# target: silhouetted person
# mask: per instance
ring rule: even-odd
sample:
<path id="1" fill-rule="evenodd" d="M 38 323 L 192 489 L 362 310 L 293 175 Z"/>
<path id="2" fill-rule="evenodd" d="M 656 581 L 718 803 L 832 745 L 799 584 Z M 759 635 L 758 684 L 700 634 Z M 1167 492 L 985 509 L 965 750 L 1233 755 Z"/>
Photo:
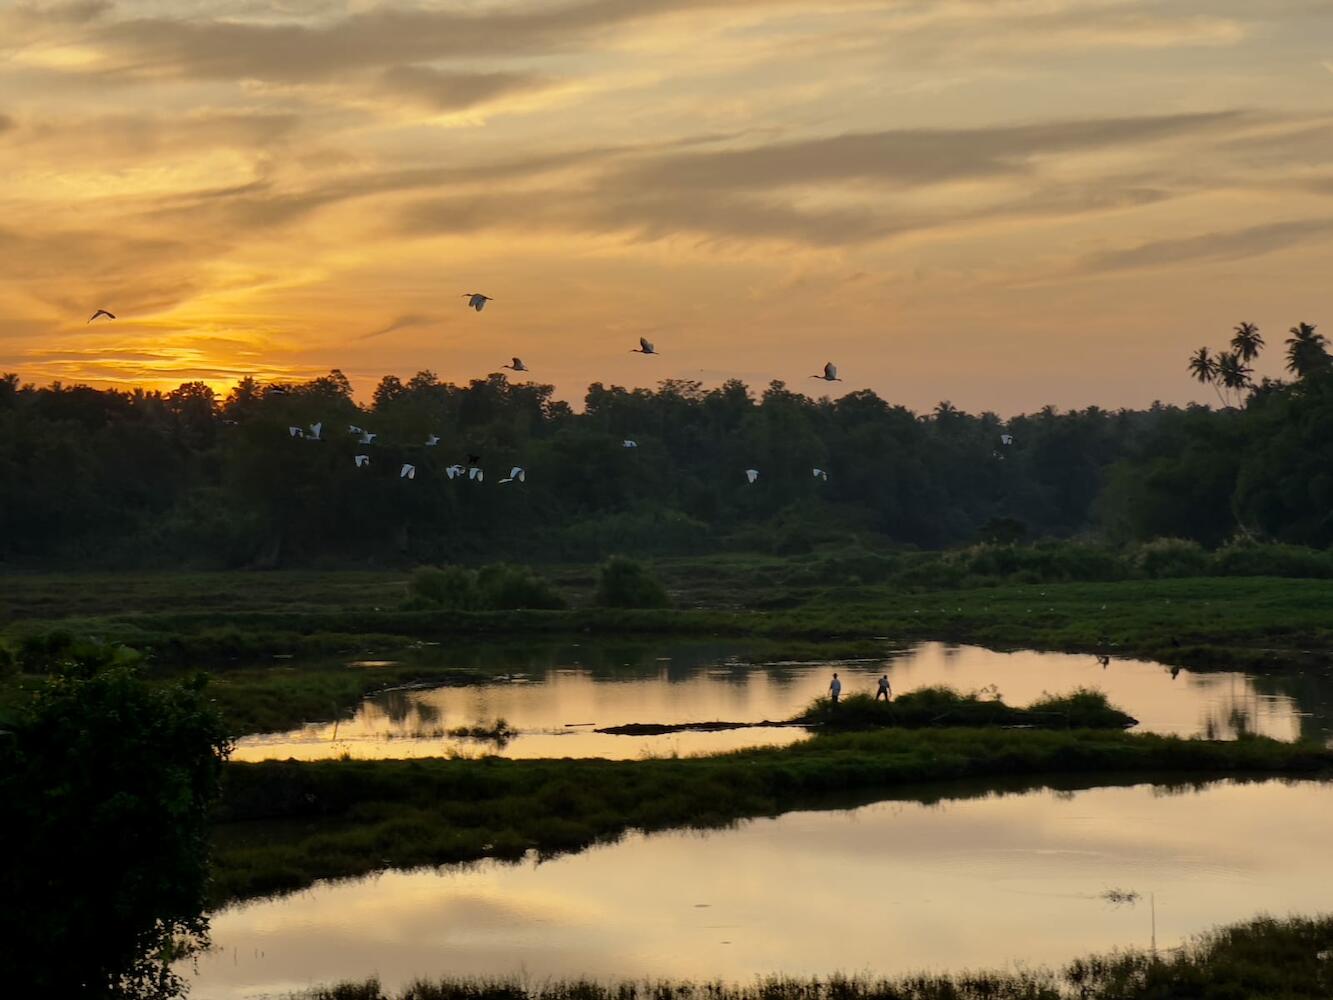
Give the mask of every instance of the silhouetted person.
<path id="1" fill-rule="evenodd" d="M 1176 679 L 1180 672 L 1181 668 L 1180 666 L 1172 666 L 1170 669 L 1170 675 L 1173 680 Z"/>
<path id="2" fill-rule="evenodd" d="M 833 674 L 829 688 L 829 692 L 831 700 L 834 704 L 838 703 L 842 689 L 842 685 L 837 673 Z"/>
<path id="3" fill-rule="evenodd" d="M 1102 668 L 1106 669 L 1110 662 L 1109 655 L 1104 654 L 1100 654 L 1097 658 Z"/>
<path id="4" fill-rule="evenodd" d="M 875 698 L 876 702 L 882 697 L 887 702 L 891 700 L 891 690 L 889 681 L 886 674 L 879 679 Z"/>

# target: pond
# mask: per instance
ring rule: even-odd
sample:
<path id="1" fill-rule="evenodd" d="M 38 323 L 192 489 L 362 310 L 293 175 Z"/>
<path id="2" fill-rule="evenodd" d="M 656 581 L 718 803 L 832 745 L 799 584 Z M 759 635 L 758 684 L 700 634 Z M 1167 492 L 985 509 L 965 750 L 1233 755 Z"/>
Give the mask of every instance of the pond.
<path id="1" fill-rule="evenodd" d="M 679 644 L 610 653 L 597 645 L 556 647 L 541 654 L 516 654 L 507 662 L 508 678 L 474 686 L 386 691 L 367 698 L 349 720 L 311 724 L 290 732 L 246 737 L 238 741 L 233 759 L 357 757 L 395 758 L 490 753 L 513 757 L 601 757 L 618 759 L 720 752 L 749 746 L 784 745 L 807 737 L 804 729 L 775 727 L 634 737 L 597 733 L 594 729 L 633 723 L 759 722 L 789 719 L 826 691 L 833 670 L 841 674 L 845 694 L 874 691 L 875 678 L 887 672 L 895 694 L 940 683 L 965 691 L 995 686 L 1009 705 L 1026 705 L 1046 692 L 1061 694 L 1082 686 L 1100 689 L 1118 706 L 1140 720 L 1139 731 L 1233 739 L 1241 730 L 1291 740 L 1302 734 L 1328 737 L 1328 715 L 1302 709 L 1289 679 L 1258 678 L 1235 672 L 1195 672 L 1141 660 L 1113 658 L 1104 667 L 1093 655 L 1022 651 L 1003 652 L 972 646 L 924 642 L 870 661 L 753 665 L 735 660 L 736 648 Z M 504 744 L 447 736 L 450 729 L 488 724 L 501 717 L 519 734 Z M 1317 690 L 1309 696 L 1319 707 L 1328 703 Z"/>
<path id="2" fill-rule="evenodd" d="M 392 990 L 417 977 L 514 976 L 536 984 L 549 977 L 695 977 L 748 981 L 758 974 L 824 975 L 836 971 L 888 974 L 1039 963 L 1055 965 L 1086 953 L 1152 945 L 1167 949 L 1206 929 L 1266 912 L 1276 915 L 1325 911 L 1333 872 L 1326 831 L 1333 820 L 1333 783 L 1268 781 L 1175 788 L 1145 784 L 1058 791 L 1043 789 L 994 794 L 952 786 L 949 799 L 886 801 L 845 810 L 788 813 L 718 832 L 638 835 L 572 856 L 402 872 L 316 886 L 298 894 L 235 906 L 213 916 L 214 951 L 200 958 L 192 994 L 198 1000 L 230 1000 L 375 975 Z"/>

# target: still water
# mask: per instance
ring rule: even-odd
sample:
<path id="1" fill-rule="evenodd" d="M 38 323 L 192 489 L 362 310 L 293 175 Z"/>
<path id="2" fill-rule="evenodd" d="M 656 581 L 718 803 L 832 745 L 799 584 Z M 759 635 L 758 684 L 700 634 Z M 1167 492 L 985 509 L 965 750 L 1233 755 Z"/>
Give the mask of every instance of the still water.
<path id="1" fill-rule="evenodd" d="M 214 951 L 200 959 L 192 995 L 200 1000 L 232 1000 L 377 975 L 392 990 L 419 976 L 514 976 L 538 983 L 548 977 L 694 977 L 748 981 L 758 974 L 899 973 L 920 969 L 1005 968 L 1021 962 L 1057 965 L 1081 954 L 1150 944 L 1154 909 L 1158 948 L 1174 947 L 1191 934 L 1264 912 L 1279 915 L 1328 911 L 1333 862 L 1326 835 L 1333 818 L 1333 783 L 1218 783 L 1183 791 L 1145 784 L 1071 791 L 1040 790 L 939 801 L 888 801 L 849 810 L 792 813 L 706 834 L 680 832 L 631 836 L 613 845 L 551 860 L 387 873 L 230 908 L 213 917 Z M 1139 894 L 1134 902 L 1116 903 L 1105 897 L 1108 890 Z"/>
<path id="2" fill-rule="evenodd" d="M 965 691 L 995 686 L 1009 705 L 1026 705 L 1046 692 L 1061 694 L 1082 686 L 1100 689 L 1118 706 L 1140 720 L 1139 731 L 1233 739 L 1242 730 L 1286 740 L 1325 732 L 1326 721 L 1302 710 L 1294 696 L 1273 687 L 1273 681 L 1237 673 L 1197 673 L 1140 660 L 1113 658 L 1105 668 L 1091 655 L 1026 651 L 1002 652 L 979 647 L 925 642 L 868 662 L 748 665 L 728 658 L 725 652 L 666 646 L 616 661 L 576 646 L 559 650 L 542 659 L 515 657 L 510 679 L 475 686 L 383 692 L 365 700 L 351 719 L 308 725 L 292 732 L 246 737 L 238 742 L 233 759 L 356 757 L 396 758 L 493 753 L 511 757 L 601 757 L 618 759 L 717 752 L 749 746 L 782 745 L 807 737 L 803 730 L 776 727 L 645 736 L 599 734 L 592 729 L 634 723 L 757 722 L 789 719 L 826 691 L 833 670 L 841 674 L 845 694 L 874 691 L 875 678 L 887 672 L 895 694 L 941 683 Z M 501 717 L 520 734 L 505 745 L 447 736 L 447 730 L 492 722 Z"/>

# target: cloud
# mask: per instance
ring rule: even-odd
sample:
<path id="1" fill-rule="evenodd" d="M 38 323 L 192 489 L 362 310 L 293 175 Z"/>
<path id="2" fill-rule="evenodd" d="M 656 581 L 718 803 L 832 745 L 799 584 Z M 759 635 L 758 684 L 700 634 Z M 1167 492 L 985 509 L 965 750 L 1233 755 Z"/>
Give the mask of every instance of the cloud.
<path id="1" fill-rule="evenodd" d="M 514 72 L 451 72 L 420 66 L 398 66 L 386 70 L 379 78 L 378 91 L 388 96 L 405 99 L 434 111 L 447 112 L 460 111 L 490 102 L 499 97 L 519 93 L 531 93 L 551 87 L 551 81 L 537 74 Z"/>
<path id="2" fill-rule="evenodd" d="M 379 337 L 400 330 L 424 325 L 434 321 L 434 317 L 422 314 L 406 314 L 397 317 L 383 327 L 356 338 L 358 340 L 366 340 Z"/>
<path id="3" fill-rule="evenodd" d="M 12 117 L 4 113 L 0 113 L 0 135 L 17 127 L 16 122 Z"/>
<path id="4" fill-rule="evenodd" d="M 1196 262 L 1231 261 L 1264 255 L 1294 246 L 1317 241 L 1333 234 L 1333 218 L 1324 218 L 1273 223 L 1229 231 L 1215 232 L 1187 238 L 1151 242 L 1127 249 L 1098 253 L 1085 258 L 1079 270 L 1094 272 L 1110 272 Z"/>

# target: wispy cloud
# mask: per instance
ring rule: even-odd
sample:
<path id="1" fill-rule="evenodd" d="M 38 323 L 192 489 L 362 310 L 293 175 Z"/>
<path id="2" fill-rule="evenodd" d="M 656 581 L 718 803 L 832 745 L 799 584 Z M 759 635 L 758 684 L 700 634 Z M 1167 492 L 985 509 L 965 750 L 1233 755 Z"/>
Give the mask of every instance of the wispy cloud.
<path id="1" fill-rule="evenodd" d="M 1333 236 L 1333 217 L 1266 224 L 1227 231 L 1211 232 L 1187 238 L 1153 241 L 1126 249 L 1098 253 L 1084 258 L 1081 269 L 1092 272 L 1106 272 L 1203 262 L 1230 261 L 1255 257 L 1324 239 Z"/>
<path id="2" fill-rule="evenodd" d="M 422 314 L 406 314 L 397 317 L 384 326 L 356 338 L 358 340 L 366 340 L 383 336 L 387 334 L 428 324 L 434 321 L 434 317 Z"/>

